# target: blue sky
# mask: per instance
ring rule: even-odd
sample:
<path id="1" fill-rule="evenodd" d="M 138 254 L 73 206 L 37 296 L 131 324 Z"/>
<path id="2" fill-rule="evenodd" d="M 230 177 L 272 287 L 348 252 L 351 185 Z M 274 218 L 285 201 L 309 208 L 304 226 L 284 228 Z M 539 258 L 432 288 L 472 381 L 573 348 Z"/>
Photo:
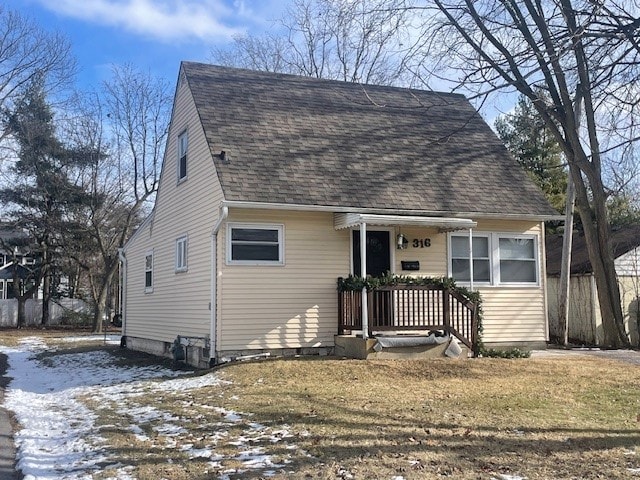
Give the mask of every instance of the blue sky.
<path id="1" fill-rule="evenodd" d="M 257 33 L 269 28 L 272 20 L 279 17 L 286 2 L 275 0 L 25 0 L 0 0 L 1 5 L 30 17 L 44 29 L 61 31 L 71 40 L 79 68 L 78 86 L 83 89 L 95 87 L 108 76 L 111 64 L 130 63 L 166 79 L 172 83 L 176 80 L 180 60 L 208 61 L 212 45 L 222 46 L 229 42 L 233 35 L 246 32 Z"/>

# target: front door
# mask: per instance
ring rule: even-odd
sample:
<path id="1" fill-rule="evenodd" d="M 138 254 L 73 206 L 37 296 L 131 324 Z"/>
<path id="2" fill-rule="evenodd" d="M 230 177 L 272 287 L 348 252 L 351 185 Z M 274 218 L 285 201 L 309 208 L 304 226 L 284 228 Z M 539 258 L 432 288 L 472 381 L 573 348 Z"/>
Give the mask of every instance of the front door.
<path id="1" fill-rule="evenodd" d="M 378 277 L 391 270 L 390 239 L 390 231 L 367 231 L 366 269 L 368 275 Z M 360 242 L 360 231 L 355 230 L 352 232 L 353 238 L 353 271 L 354 275 L 361 275 Z"/>

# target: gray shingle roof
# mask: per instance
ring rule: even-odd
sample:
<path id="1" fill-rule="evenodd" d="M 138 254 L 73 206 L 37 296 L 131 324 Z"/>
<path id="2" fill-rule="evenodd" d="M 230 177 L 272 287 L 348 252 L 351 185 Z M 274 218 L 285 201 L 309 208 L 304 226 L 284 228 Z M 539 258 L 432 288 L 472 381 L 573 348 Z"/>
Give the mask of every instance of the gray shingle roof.
<path id="1" fill-rule="evenodd" d="M 356 84 L 184 62 L 182 66 L 202 122 L 226 200 L 430 212 L 449 214 L 473 212 L 524 215 L 553 215 L 557 214 L 468 101 L 460 95 Z M 224 150 L 228 157 L 223 160 L 219 154 Z"/>
<path id="2" fill-rule="evenodd" d="M 640 246 L 640 225 L 635 224 L 612 228 L 610 239 L 613 254 L 615 259 L 623 255 Z M 572 244 L 571 274 L 586 274 L 594 272 L 590 261 L 586 243 L 586 239 L 583 232 L 574 230 Z M 546 235 L 546 261 L 547 275 L 552 276 L 559 276 L 561 272 L 563 234 Z"/>

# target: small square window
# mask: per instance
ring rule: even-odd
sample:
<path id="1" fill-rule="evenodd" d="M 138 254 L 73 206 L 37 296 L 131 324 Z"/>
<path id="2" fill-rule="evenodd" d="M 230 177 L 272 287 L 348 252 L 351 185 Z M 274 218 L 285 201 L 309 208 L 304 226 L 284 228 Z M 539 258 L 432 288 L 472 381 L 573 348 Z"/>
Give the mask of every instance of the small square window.
<path id="1" fill-rule="evenodd" d="M 188 142 L 188 135 L 186 130 L 178 136 L 178 181 L 184 180 L 187 176 L 187 164 Z"/>
<path id="2" fill-rule="evenodd" d="M 187 236 L 181 237 L 176 240 L 176 247 L 175 268 L 176 272 L 187 271 Z"/>
<path id="3" fill-rule="evenodd" d="M 228 246 L 227 259 L 228 263 L 233 264 L 274 265 L 281 265 L 284 263 L 283 258 L 283 225 L 234 224 L 230 224 L 228 232 Z"/>

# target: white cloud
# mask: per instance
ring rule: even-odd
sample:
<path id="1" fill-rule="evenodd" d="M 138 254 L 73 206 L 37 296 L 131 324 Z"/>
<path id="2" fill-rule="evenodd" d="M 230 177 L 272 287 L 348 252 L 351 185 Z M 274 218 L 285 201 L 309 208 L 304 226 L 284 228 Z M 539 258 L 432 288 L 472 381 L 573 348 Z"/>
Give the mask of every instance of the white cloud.
<path id="1" fill-rule="evenodd" d="M 244 30 L 232 25 L 237 18 L 237 12 L 225 5 L 222 0 L 39 0 L 44 7 L 59 14 L 70 17 L 103 25 L 123 28 L 129 32 L 167 42 L 191 40 L 200 40 L 207 41 L 229 39 L 233 35 Z"/>

